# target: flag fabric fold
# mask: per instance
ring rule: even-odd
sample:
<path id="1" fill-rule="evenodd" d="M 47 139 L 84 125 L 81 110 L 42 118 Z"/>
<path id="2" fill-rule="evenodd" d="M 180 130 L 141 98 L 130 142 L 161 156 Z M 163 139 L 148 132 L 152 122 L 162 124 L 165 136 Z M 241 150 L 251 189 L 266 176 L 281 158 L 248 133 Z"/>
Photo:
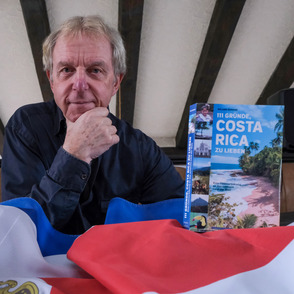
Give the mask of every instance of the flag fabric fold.
<path id="1" fill-rule="evenodd" d="M 35 225 L 26 213 L 15 207 L 0 205 L 0 275 L 1 279 L 15 277 L 27 278 L 46 277 L 57 277 L 61 276 L 66 277 L 88 277 L 89 275 L 72 262 L 66 258 L 66 255 L 58 255 L 58 263 L 52 259 L 43 256 L 37 241 L 37 230 Z"/>
<path id="2" fill-rule="evenodd" d="M 293 293 L 294 285 L 292 260 L 294 260 L 294 227 L 282 227 L 250 229 L 225 230 L 202 233 L 197 233 L 186 230 L 176 219 L 182 212 L 182 204 L 176 200 L 148 206 L 131 204 L 124 201 L 115 200 L 109 211 L 108 224 L 95 226 L 80 236 L 65 235 L 53 229 L 38 203 L 28 198 L 21 198 L 21 201 L 11 201 L 0 206 L 0 292 L 8 289 L 11 293 L 25 289 L 28 293 L 72 294 L 83 293 L 100 293 L 104 294 L 117 293 L 191 293 L 199 294 L 218 293 L 274 293 Z M 174 209 L 174 213 L 167 212 L 169 204 Z M 118 211 L 122 204 L 122 211 Z M 159 206 L 166 207 L 160 210 Z"/>
<path id="3" fill-rule="evenodd" d="M 147 292 L 166 293 L 183 293 L 198 289 L 221 280 L 229 278 L 238 274 L 255 270 L 268 264 L 286 248 L 294 238 L 294 227 L 283 227 L 251 229 L 224 230 L 200 234 L 183 229 L 176 220 L 157 220 L 150 221 L 98 226 L 92 228 L 76 240 L 68 253 L 68 257 L 114 293 L 143 293 Z M 291 278 L 290 286 L 286 284 L 280 285 L 284 287 L 285 293 L 293 293 L 293 283 Z M 292 267 L 284 263 L 285 268 L 279 273 L 282 277 L 284 271 L 292 271 Z M 243 280 L 245 287 L 250 287 L 250 280 Z M 279 274 L 276 279 L 278 286 L 279 284 Z M 101 240 L 110 240 L 102 243 Z"/>
<path id="4" fill-rule="evenodd" d="M 22 197 L 9 200 L 1 203 L 2 205 L 15 207 L 20 209 L 26 213 L 31 219 L 35 225 L 37 230 L 37 241 L 43 256 L 53 255 L 60 254 L 66 254 L 68 250 L 71 246 L 73 242 L 79 235 L 72 235 L 64 234 L 54 229 L 51 225 L 48 219 L 39 203 L 35 200 L 31 198 L 27 197 Z"/>
<path id="5" fill-rule="evenodd" d="M 131 222 L 145 221 L 150 220 L 173 219 L 177 220 L 181 225 L 183 222 L 183 216 L 184 198 L 178 198 L 165 200 L 154 203 L 146 204 L 135 204 L 126 200 L 122 198 L 116 197 L 110 201 L 106 217 L 105 224 L 111 224 Z"/>

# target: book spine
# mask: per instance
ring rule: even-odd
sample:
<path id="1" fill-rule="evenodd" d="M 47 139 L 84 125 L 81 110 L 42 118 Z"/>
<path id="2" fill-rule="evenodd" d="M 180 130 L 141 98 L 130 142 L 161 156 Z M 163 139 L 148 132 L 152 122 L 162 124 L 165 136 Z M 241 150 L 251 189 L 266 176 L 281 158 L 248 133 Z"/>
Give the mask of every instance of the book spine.
<path id="1" fill-rule="evenodd" d="M 190 229 L 190 220 L 191 198 L 192 185 L 193 173 L 193 167 L 194 149 L 194 145 L 195 133 L 190 131 L 191 118 L 196 114 L 196 104 L 190 106 L 189 120 L 188 133 L 187 152 L 186 165 L 186 171 L 185 192 L 184 211 L 183 224 L 184 228 L 189 229 Z"/>

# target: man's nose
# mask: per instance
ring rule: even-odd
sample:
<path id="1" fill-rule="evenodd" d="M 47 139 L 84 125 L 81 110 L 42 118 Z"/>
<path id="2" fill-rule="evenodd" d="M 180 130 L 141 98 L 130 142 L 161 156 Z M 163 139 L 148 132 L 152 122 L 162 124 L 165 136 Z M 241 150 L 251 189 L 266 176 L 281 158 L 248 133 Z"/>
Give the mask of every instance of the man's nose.
<path id="1" fill-rule="evenodd" d="M 81 70 L 77 70 L 73 84 L 73 89 L 79 92 L 80 92 L 84 91 L 88 89 L 88 84 L 86 78 L 86 74 Z"/>

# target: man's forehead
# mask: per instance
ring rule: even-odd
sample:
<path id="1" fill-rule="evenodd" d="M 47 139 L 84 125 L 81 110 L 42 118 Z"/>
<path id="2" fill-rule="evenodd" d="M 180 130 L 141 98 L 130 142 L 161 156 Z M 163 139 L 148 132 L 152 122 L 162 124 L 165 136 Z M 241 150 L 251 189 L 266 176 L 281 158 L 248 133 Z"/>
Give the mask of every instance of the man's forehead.
<path id="1" fill-rule="evenodd" d="M 87 32 L 65 32 L 60 34 L 56 41 L 56 45 L 58 43 L 64 42 L 65 43 L 69 43 L 73 41 L 82 40 L 87 40 L 97 42 L 97 44 L 102 41 L 105 42 L 107 42 L 110 46 L 110 42 L 108 37 L 101 33 Z"/>
<path id="2" fill-rule="evenodd" d="M 87 67 L 97 67 L 106 68 L 108 67 L 107 63 L 103 60 L 100 60 L 96 58 L 87 58 L 85 59 L 84 60 L 84 66 Z M 77 62 L 77 60 L 72 58 L 66 58 L 65 56 L 65 58 L 58 60 L 56 64 L 56 67 L 59 68 L 66 66 L 75 66 Z"/>
<path id="3" fill-rule="evenodd" d="M 61 35 L 57 40 L 55 46 L 53 50 L 53 59 L 58 59 L 57 62 L 60 63 L 66 63 L 75 62 L 76 57 L 76 53 L 80 50 L 87 54 L 84 56 L 88 63 L 93 63 L 100 64 L 104 62 L 108 54 L 111 59 L 112 57 L 112 49 L 109 41 L 104 35 L 100 35 L 90 36 L 82 34 L 78 34 L 74 35 Z"/>

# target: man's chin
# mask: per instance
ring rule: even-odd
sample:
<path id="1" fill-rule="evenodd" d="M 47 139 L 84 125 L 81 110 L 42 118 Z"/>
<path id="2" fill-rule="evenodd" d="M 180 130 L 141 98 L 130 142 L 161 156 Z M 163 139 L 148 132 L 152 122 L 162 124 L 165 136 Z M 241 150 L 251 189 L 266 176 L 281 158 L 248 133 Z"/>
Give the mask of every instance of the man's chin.
<path id="1" fill-rule="evenodd" d="M 95 108 L 95 105 L 87 104 L 81 104 L 83 105 L 78 105 L 74 107 L 76 109 L 69 109 L 68 114 L 67 112 L 66 118 L 73 122 L 74 122 L 82 115 L 92 109 Z"/>
<path id="2" fill-rule="evenodd" d="M 86 112 L 87 111 L 80 113 L 74 113 L 67 115 L 66 114 L 66 119 L 70 120 L 71 122 L 75 122 L 82 114 Z"/>

